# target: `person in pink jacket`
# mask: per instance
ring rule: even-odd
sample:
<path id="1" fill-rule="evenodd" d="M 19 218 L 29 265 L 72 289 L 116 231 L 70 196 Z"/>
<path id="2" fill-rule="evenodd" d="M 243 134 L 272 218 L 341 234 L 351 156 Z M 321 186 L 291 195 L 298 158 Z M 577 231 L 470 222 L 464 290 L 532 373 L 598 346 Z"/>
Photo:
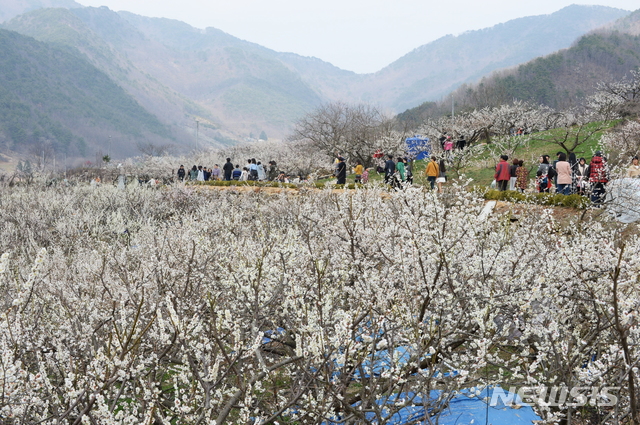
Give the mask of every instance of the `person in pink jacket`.
<path id="1" fill-rule="evenodd" d="M 558 162 L 556 163 L 557 179 L 557 188 L 556 193 L 565 195 L 569 195 L 572 183 L 572 170 L 567 158 L 566 154 L 562 152 L 558 157 Z"/>

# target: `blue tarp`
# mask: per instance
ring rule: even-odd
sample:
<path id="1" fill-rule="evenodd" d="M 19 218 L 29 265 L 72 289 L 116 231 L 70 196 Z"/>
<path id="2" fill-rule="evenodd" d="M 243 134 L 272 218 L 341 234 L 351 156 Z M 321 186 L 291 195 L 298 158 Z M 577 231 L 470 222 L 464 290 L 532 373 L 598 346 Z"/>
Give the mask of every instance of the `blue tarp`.
<path id="1" fill-rule="evenodd" d="M 462 391 L 449 402 L 449 406 L 439 416 L 439 425 L 465 425 L 469 424 L 478 425 L 532 425 L 534 421 L 542 420 L 534 411 L 531 406 L 523 404 L 521 399 L 517 395 L 497 387 L 484 389 L 474 397 L 470 397 L 474 393 L 470 390 Z M 504 401 L 512 400 L 506 406 Z"/>
<path id="2" fill-rule="evenodd" d="M 443 401 L 438 399 L 442 396 L 442 391 L 432 390 L 426 403 L 432 406 L 425 407 L 422 398 L 414 393 L 403 393 L 381 398 L 376 401 L 377 406 L 396 406 L 401 403 L 411 404 L 396 411 L 382 408 L 382 419 L 389 425 L 404 425 L 414 423 L 420 420 L 425 420 L 428 414 L 433 422 L 442 425 L 532 425 L 534 421 L 540 421 L 541 419 L 530 406 L 523 404 L 518 396 L 499 387 L 480 390 L 471 389 L 460 391 L 451 398 L 439 415 L 433 415 L 433 407 L 440 405 Z M 377 423 L 376 414 L 369 412 L 365 414 L 369 423 Z M 328 422 L 324 422 L 323 425 L 337 425 L 342 418 L 335 418 Z M 504 405 L 506 400 L 509 405 Z M 353 406 L 358 407 L 359 403 Z"/>
<path id="3" fill-rule="evenodd" d="M 397 368 L 406 366 L 410 359 L 414 351 L 411 346 L 398 346 L 392 352 L 389 350 L 381 350 L 367 356 L 362 363 L 362 369 L 364 372 L 364 377 L 368 378 L 372 376 L 376 377 L 380 377 L 384 372 L 389 370 L 393 367 Z M 455 371 L 443 373 L 443 377 L 457 376 L 459 371 Z M 361 378 L 360 369 L 357 369 L 354 373 L 355 378 Z M 440 371 L 435 371 L 434 378 L 440 376 Z M 431 355 L 427 354 L 421 357 L 421 361 Z"/>
<path id="4" fill-rule="evenodd" d="M 407 148 L 407 154 L 411 157 L 416 160 L 422 160 L 428 158 L 430 154 L 431 148 L 429 141 L 431 139 L 415 135 L 416 136 L 408 138 L 405 140 Z"/>
<path id="5" fill-rule="evenodd" d="M 397 346 L 392 350 L 386 349 L 366 354 L 359 367 L 353 371 L 353 379 L 357 379 L 375 377 L 380 377 L 384 372 L 394 368 L 400 368 L 406 366 L 414 352 L 411 346 Z M 264 331 L 261 343 L 267 345 L 282 338 L 286 332 L 284 328 L 279 327 L 274 330 Z M 344 365 L 334 360 L 327 362 L 332 363 L 334 370 L 332 373 L 332 377 L 340 376 L 340 369 L 344 369 Z M 442 377 L 457 376 L 459 372 L 455 371 L 443 373 Z M 355 339 L 358 341 L 363 341 L 363 337 L 359 334 Z M 434 377 L 439 377 L 442 373 L 436 370 Z M 429 353 L 421 357 L 421 361 L 429 356 Z M 383 332 L 379 331 L 377 336 L 382 336 Z M 312 368 L 313 373 L 318 369 Z"/>
<path id="6" fill-rule="evenodd" d="M 270 330 L 266 331 L 263 333 L 262 344 L 265 345 L 270 343 L 284 336 L 286 332 L 284 328 L 279 327 L 275 329 L 277 330 Z"/>
<path id="7" fill-rule="evenodd" d="M 408 363 L 411 357 L 411 347 L 407 346 L 399 346 L 394 349 L 393 354 L 388 350 L 381 350 L 367 356 L 367 358 L 362 362 L 361 366 L 364 373 L 364 377 L 368 378 L 372 375 L 378 377 L 385 371 L 391 369 L 394 365 L 397 367 L 403 367 Z M 361 377 L 360 369 L 357 369 L 354 373 L 354 377 L 359 378 Z"/>

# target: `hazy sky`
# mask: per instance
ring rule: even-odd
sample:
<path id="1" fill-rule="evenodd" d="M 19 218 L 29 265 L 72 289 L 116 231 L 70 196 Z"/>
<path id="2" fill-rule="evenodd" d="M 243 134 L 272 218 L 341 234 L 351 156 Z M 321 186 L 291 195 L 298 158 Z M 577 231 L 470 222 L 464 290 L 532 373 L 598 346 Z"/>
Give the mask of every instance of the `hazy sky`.
<path id="1" fill-rule="evenodd" d="M 377 71 L 415 48 L 448 34 L 459 34 L 465 31 L 484 28 L 520 17 L 552 13 L 577 1 L 567 0 L 484 0 L 368 0 L 232 0 L 207 2 L 200 0 L 76 0 L 86 6 L 107 6 L 114 11 L 125 10 L 145 16 L 170 18 L 180 20 L 199 28 L 215 27 L 235 36 L 275 50 L 317 57 L 341 68 L 361 73 Z M 585 0 L 578 4 L 596 4 L 631 10 L 640 8 L 639 0 Z"/>

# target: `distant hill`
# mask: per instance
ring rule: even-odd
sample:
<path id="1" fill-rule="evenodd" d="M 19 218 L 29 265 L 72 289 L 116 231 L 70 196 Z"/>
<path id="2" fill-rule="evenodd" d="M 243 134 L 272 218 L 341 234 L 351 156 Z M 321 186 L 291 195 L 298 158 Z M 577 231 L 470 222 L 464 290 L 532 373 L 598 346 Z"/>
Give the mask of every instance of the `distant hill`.
<path id="1" fill-rule="evenodd" d="M 31 10 L 4 23 L 2 27 L 33 37 L 41 41 L 72 48 L 100 70 L 167 128 L 179 147 L 194 146 L 196 119 L 199 123 L 200 139 L 212 146 L 231 143 L 263 131 L 276 138 L 286 136 L 296 119 L 320 104 L 327 101 L 370 102 L 381 107 L 397 111 L 431 99 L 435 100 L 466 82 L 476 81 L 497 68 L 512 66 L 570 45 L 578 36 L 629 13 L 623 10 L 596 6 L 571 6 L 553 14 L 518 19 L 488 29 L 445 37 L 418 48 L 377 73 L 362 75 L 340 69 L 319 59 L 274 51 L 212 28 L 201 30 L 175 20 L 145 17 L 126 12 L 115 12 L 106 8 L 76 7 L 77 3 L 69 0 L 42 0 L 42 5 L 57 4 L 65 8 Z M 24 10 L 36 8 L 36 0 L 0 0 L 0 7 L 15 1 Z"/>
<path id="2" fill-rule="evenodd" d="M 153 103 L 164 96 L 148 96 L 146 92 L 168 90 L 194 102 L 209 114 L 207 119 L 220 129 L 227 129 L 239 136 L 266 130 L 270 134 L 282 136 L 287 133 L 293 121 L 322 102 L 340 100 L 352 102 L 366 101 L 395 110 L 401 110 L 426 100 L 437 99 L 465 82 L 476 80 L 496 69 L 521 63 L 532 58 L 566 47 L 579 36 L 629 13 L 618 9 L 592 6 L 570 6 L 553 14 L 518 19 L 484 30 L 468 32 L 459 36 L 448 36 L 418 48 L 375 74 L 361 75 L 342 70 L 321 60 L 288 53 L 280 53 L 239 39 L 214 28 L 200 30 L 175 20 L 145 17 L 126 12 L 114 12 L 106 8 L 77 8 L 61 13 L 32 12 L 7 23 L 5 27 L 43 40 L 60 42 L 78 48 L 135 96 L 149 111 L 170 110 L 170 106 L 154 107 Z M 147 77 L 164 89 L 154 88 L 152 81 L 147 81 L 148 90 L 134 93 L 128 80 L 143 81 Z M 105 60 L 109 53 L 120 57 L 115 63 L 128 74 L 137 70 L 139 76 L 119 75 L 113 70 L 113 59 Z M 179 114 L 192 122 L 193 118 L 181 106 Z M 164 103 L 179 105 L 179 100 Z M 75 37 L 69 34 L 70 28 L 76 32 Z"/>
<path id="3" fill-rule="evenodd" d="M 100 8 L 102 12 L 116 17 L 115 22 L 111 20 L 99 20 L 92 25 L 112 26 L 113 32 L 104 27 L 102 31 L 107 35 L 106 39 L 94 31 L 78 16 L 68 9 L 42 9 L 22 15 L 3 25 L 4 28 L 17 31 L 43 41 L 75 49 L 108 75 L 138 101 L 142 106 L 155 115 L 166 125 L 170 127 L 172 132 L 178 138 L 177 147 L 194 147 L 196 134 L 195 121 L 199 120 L 201 124 L 200 140 L 213 146 L 238 142 L 229 137 L 230 133 L 221 131 L 221 123 L 211 112 L 193 100 L 164 85 L 146 70 L 138 68 L 125 54 L 113 46 L 127 45 L 132 46 L 145 41 L 144 36 L 113 12 L 105 8 Z M 145 49 L 156 51 L 158 55 L 162 55 L 164 46 L 156 43 Z M 74 9 L 75 12 L 81 12 L 85 9 Z M 92 20 L 85 14 L 84 19 Z"/>
<path id="4" fill-rule="evenodd" d="M 640 35 L 640 9 L 627 16 L 618 20 L 611 24 L 606 26 L 605 29 L 616 31 L 616 30 L 627 34 L 634 35 Z"/>
<path id="5" fill-rule="evenodd" d="M 135 141 L 156 141 L 169 144 L 173 141 L 170 132 L 156 117 L 145 110 L 129 95 L 106 75 L 74 50 L 37 41 L 32 38 L 8 30 L 0 30 L 0 143 L 6 150 L 23 151 L 34 145 L 47 144 L 60 154 L 72 156 L 86 156 L 94 153 L 93 148 L 101 144 L 106 154 L 105 142 L 110 134 L 113 141 L 113 149 L 118 149 L 124 156 L 136 153 Z"/>
<path id="6" fill-rule="evenodd" d="M 305 83 L 297 72 L 278 59 L 278 53 L 252 43 L 245 42 L 216 29 L 199 30 L 176 20 L 144 17 L 125 12 L 117 13 L 103 7 L 95 8 L 41 10 L 22 15 L 5 24 L 5 28 L 17 31 L 44 41 L 60 43 L 77 48 L 137 98 L 146 108 L 162 117 L 162 111 L 172 111 L 173 121 L 168 113 L 166 119 L 180 126 L 194 125 L 196 119 L 207 122 L 214 131 L 210 136 L 225 141 L 265 131 L 270 134 L 283 136 L 297 118 L 325 100 Z M 145 86 L 144 91 L 136 86 L 141 84 Z M 172 96 L 161 95 L 168 91 Z M 158 108 L 156 102 L 163 103 Z"/>
<path id="7" fill-rule="evenodd" d="M 608 7 L 571 5 L 551 14 L 516 19 L 482 30 L 466 32 L 458 36 L 447 36 L 418 48 L 368 78 L 361 93 L 361 99 L 390 106 L 398 112 L 426 101 L 437 100 L 462 84 L 475 81 L 495 70 L 516 65 L 570 46 L 577 38 L 590 31 L 629 14 L 628 11 Z"/>
<path id="8" fill-rule="evenodd" d="M 465 84 L 450 94 L 444 102 L 426 102 L 416 107 L 408 109 L 397 116 L 415 127 L 424 117 L 450 114 L 452 98 L 457 110 L 467 110 L 489 106 L 497 106 L 517 99 L 558 108 L 565 108 L 579 105 L 585 97 L 594 93 L 598 83 L 617 81 L 629 76 L 631 70 L 640 70 L 640 33 L 636 30 L 640 25 L 640 11 L 601 29 L 580 37 L 571 47 L 552 54 L 537 58 L 515 67 L 498 71 L 474 84 Z M 628 34 L 617 29 L 629 30 Z"/>
<path id="9" fill-rule="evenodd" d="M 279 53 L 253 43 L 244 41 L 213 28 L 199 30 L 181 22 L 167 19 L 150 18 L 119 11 L 120 16 L 144 35 L 148 43 L 160 43 L 164 48 L 161 54 L 141 54 L 140 50 L 127 49 L 127 55 L 141 67 L 154 66 L 154 76 L 170 87 L 210 108 L 225 122 L 234 123 L 244 133 L 259 132 L 264 129 L 271 134 L 285 134 L 294 120 L 327 99 L 302 80 L 302 76 L 279 60 Z"/>
<path id="10" fill-rule="evenodd" d="M 582 37 L 570 48 L 550 55 L 535 59 L 518 67 L 514 70 L 504 72 L 484 80 L 479 90 L 470 89 L 466 91 L 468 95 L 481 92 L 486 101 L 501 102 L 516 98 L 550 106 L 556 108 L 564 108 L 576 105 L 585 97 L 593 93 L 597 83 L 605 81 L 609 82 L 619 80 L 640 66 L 640 36 L 614 32 L 597 32 Z M 494 91 L 492 96 L 489 91 Z"/>
<path id="11" fill-rule="evenodd" d="M 0 3 L 0 23 L 7 21 L 17 16 L 30 11 L 45 8 L 53 8 L 57 7 L 72 8 L 79 8 L 84 6 L 72 0 L 2 0 Z"/>

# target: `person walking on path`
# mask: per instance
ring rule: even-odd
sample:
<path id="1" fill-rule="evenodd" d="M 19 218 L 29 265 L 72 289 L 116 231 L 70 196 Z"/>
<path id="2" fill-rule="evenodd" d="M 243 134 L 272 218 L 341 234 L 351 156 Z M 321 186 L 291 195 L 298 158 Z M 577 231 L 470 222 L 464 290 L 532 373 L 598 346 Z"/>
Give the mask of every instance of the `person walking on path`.
<path id="1" fill-rule="evenodd" d="M 550 168 L 549 159 L 549 155 L 542 155 L 540 158 L 540 164 L 536 174 L 537 177 L 536 180 L 538 184 L 538 188 L 540 193 L 548 193 L 550 185 L 549 176 L 548 176 Z"/>
<path id="2" fill-rule="evenodd" d="M 385 176 L 385 180 L 384 180 L 386 184 L 390 184 L 391 183 L 396 170 L 396 165 L 391 154 L 388 155 L 388 159 L 385 163 L 385 169 L 384 167 Z"/>
<path id="3" fill-rule="evenodd" d="M 519 160 L 514 158 L 510 167 L 510 173 L 509 190 L 516 190 L 517 178 L 517 174 L 516 174 L 518 166 L 519 166 Z"/>
<path id="4" fill-rule="evenodd" d="M 502 191 L 506 191 L 510 180 L 510 169 L 509 165 L 507 161 L 509 157 L 506 155 L 500 155 L 500 162 L 497 164 L 496 169 L 494 176 L 497 186 L 498 190 Z"/>
<path id="5" fill-rule="evenodd" d="M 396 170 L 397 172 L 396 182 L 399 188 L 400 187 L 401 187 L 403 182 L 405 182 L 406 176 L 406 171 L 404 162 L 402 158 L 397 158 Z"/>
<path id="6" fill-rule="evenodd" d="M 608 182 L 608 173 L 606 163 L 602 157 L 600 151 L 596 151 L 594 156 L 593 156 L 589 165 L 589 180 L 592 186 L 591 200 L 593 204 L 599 206 L 603 201 L 605 194 L 605 187 Z"/>
<path id="7" fill-rule="evenodd" d="M 242 170 L 241 175 L 239 179 L 239 181 L 248 181 L 249 179 L 249 169 L 248 167 L 244 167 Z"/>
<path id="8" fill-rule="evenodd" d="M 355 183 L 357 184 L 361 183 L 362 176 L 364 169 L 363 165 L 362 165 L 361 161 L 357 161 L 357 164 L 354 170 L 355 178 Z"/>
<path id="9" fill-rule="evenodd" d="M 432 156 L 425 170 L 425 174 L 432 190 L 434 189 L 437 177 L 439 176 L 439 166 L 436 161 L 436 157 Z"/>
<path id="10" fill-rule="evenodd" d="M 235 168 L 232 173 L 232 179 L 237 181 L 238 180 L 239 180 L 242 174 L 242 169 L 241 171 L 240 167 L 238 163 L 235 167 Z"/>
<path id="11" fill-rule="evenodd" d="M 274 181 L 278 176 L 278 172 L 276 163 L 274 160 L 270 160 L 272 161 L 269 161 L 268 175 L 268 180 L 270 181 Z"/>
<path id="12" fill-rule="evenodd" d="M 369 180 L 369 173 L 368 169 L 365 168 L 363 171 L 361 178 L 361 183 L 363 184 L 367 184 Z"/>
<path id="13" fill-rule="evenodd" d="M 517 181 L 516 182 L 516 188 L 522 192 L 523 192 L 527 189 L 529 180 L 529 171 L 524 166 L 524 160 L 519 160 L 517 169 L 516 170 Z"/>
<path id="14" fill-rule="evenodd" d="M 221 180 L 222 170 L 220 169 L 218 164 L 215 164 L 213 170 L 209 170 L 211 171 L 211 176 L 209 177 L 213 180 L 217 180 L 215 181 Z"/>
<path id="15" fill-rule="evenodd" d="M 186 173 L 186 170 L 184 169 L 184 165 L 180 165 L 180 166 L 177 172 L 177 176 L 179 180 L 180 181 L 184 181 Z"/>
<path id="16" fill-rule="evenodd" d="M 443 145 L 443 148 L 445 152 L 445 156 L 450 159 L 450 155 L 453 148 L 453 141 L 451 136 L 447 136 L 446 140 Z"/>
<path id="17" fill-rule="evenodd" d="M 567 160 L 567 155 L 562 151 L 558 156 L 558 161 L 555 166 L 557 173 L 557 182 L 556 193 L 565 195 L 569 195 L 570 193 L 572 182 L 572 173 L 571 166 Z"/>
<path id="18" fill-rule="evenodd" d="M 638 157 L 636 156 L 637 157 L 633 157 L 632 162 L 627 171 L 626 176 L 627 177 L 631 178 L 635 178 L 640 177 L 640 167 Z"/>
<path id="19" fill-rule="evenodd" d="M 224 180 L 229 182 L 232 178 L 232 173 L 234 169 L 233 165 L 230 158 L 226 158 L 226 162 L 223 167 L 224 175 Z"/>
<path id="20" fill-rule="evenodd" d="M 438 177 L 437 177 L 436 181 L 438 189 L 438 193 L 442 193 L 442 184 L 446 182 L 446 167 L 444 159 L 441 159 L 438 165 L 439 169 Z"/>
<path id="21" fill-rule="evenodd" d="M 580 158 L 578 162 L 574 168 L 574 172 L 576 177 L 576 190 L 578 194 L 583 195 L 585 194 L 589 185 L 589 168 L 586 162 L 585 158 Z"/>
<path id="22" fill-rule="evenodd" d="M 249 172 L 249 180 L 253 181 L 257 181 L 258 179 L 258 169 L 257 164 L 255 158 L 250 159 Z"/>
<path id="23" fill-rule="evenodd" d="M 336 165 L 336 174 L 337 180 L 336 184 L 344 185 L 346 182 L 346 164 L 343 157 L 338 157 L 338 162 Z"/>
<path id="24" fill-rule="evenodd" d="M 258 179 L 259 181 L 263 181 L 266 180 L 267 176 L 263 165 L 262 165 L 260 161 L 258 161 L 257 164 L 258 175 Z"/>
<path id="25" fill-rule="evenodd" d="M 407 183 L 412 184 L 413 184 L 413 161 L 409 161 L 406 157 L 402 159 L 405 166 L 406 175 L 405 179 Z"/>

